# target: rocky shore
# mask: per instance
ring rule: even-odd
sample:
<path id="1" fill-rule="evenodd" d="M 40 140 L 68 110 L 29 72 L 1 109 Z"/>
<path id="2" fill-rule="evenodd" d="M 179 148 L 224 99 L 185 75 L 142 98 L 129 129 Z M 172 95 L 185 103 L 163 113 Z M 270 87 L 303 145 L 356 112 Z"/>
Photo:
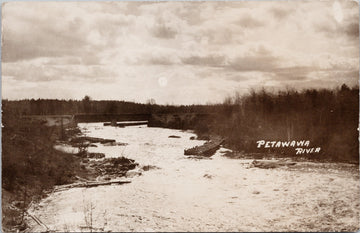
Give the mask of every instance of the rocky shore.
<path id="1" fill-rule="evenodd" d="M 142 171 L 151 169 L 151 167 L 146 167 L 137 169 L 139 164 L 132 159 L 129 159 L 122 156 L 115 158 L 105 158 L 105 153 L 95 153 L 87 151 L 89 147 L 96 147 L 95 143 L 100 143 L 105 146 L 110 146 L 127 145 L 124 143 L 116 142 L 116 140 L 82 136 L 77 129 L 67 129 L 67 139 L 59 141 L 60 146 L 71 147 L 79 150 L 73 150 L 74 161 L 76 164 L 75 168 L 71 177 L 65 184 L 56 185 L 42 191 L 41 198 L 43 198 L 52 193 L 79 187 L 85 188 L 115 184 L 119 185 L 132 182 L 127 179 L 141 174 Z M 38 218 L 27 211 L 27 208 L 21 207 L 23 209 L 17 209 L 19 213 L 29 217 L 28 220 L 33 221 L 40 225 L 44 225 Z M 29 206 L 34 205 L 41 199 L 37 198 L 31 201 Z M 25 222 L 20 230 L 21 231 L 26 231 L 28 224 Z M 16 203 L 11 204 L 12 208 L 17 208 Z M 63 150 L 59 150 L 59 152 L 63 152 Z"/>

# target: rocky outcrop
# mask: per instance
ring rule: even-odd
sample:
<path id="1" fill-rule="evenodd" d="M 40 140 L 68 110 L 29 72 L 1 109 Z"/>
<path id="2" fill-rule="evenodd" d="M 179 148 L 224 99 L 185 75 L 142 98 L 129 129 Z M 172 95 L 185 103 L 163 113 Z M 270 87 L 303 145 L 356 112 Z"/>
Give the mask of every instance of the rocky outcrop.
<path id="1" fill-rule="evenodd" d="M 129 170 L 135 169 L 139 165 L 134 160 L 123 157 L 117 158 L 106 158 L 99 160 L 93 160 L 83 159 L 82 164 L 87 177 L 93 179 L 108 180 L 115 179 L 119 177 L 124 177 Z"/>

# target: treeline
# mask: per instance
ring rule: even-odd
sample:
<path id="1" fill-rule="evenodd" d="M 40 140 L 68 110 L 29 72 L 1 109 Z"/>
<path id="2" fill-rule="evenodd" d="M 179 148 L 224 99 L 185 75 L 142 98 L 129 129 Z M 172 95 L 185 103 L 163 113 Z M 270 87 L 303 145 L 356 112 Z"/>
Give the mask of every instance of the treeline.
<path id="1" fill-rule="evenodd" d="M 209 117 L 195 121 L 191 126 L 200 135 L 216 134 L 226 138 L 227 146 L 233 149 L 246 152 L 266 152 L 290 155 L 294 155 L 294 148 L 270 148 L 259 150 L 256 145 L 256 140 L 277 141 L 310 140 L 310 147 L 321 147 L 321 154 L 310 155 L 314 158 L 322 158 L 345 161 L 359 161 L 358 127 L 359 117 L 359 87 L 350 88 L 344 84 L 340 87 L 335 89 L 309 89 L 301 91 L 292 90 L 280 91 L 275 93 L 264 90 L 254 91 L 246 95 L 236 94 L 232 97 L 226 98 L 222 104 L 178 106 L 136 103 L 121 101 L 102 101 L 92 100 L 87 96 L 82 100 L 49 100 L 45 99 L 12 101 L 2 100 L 3 111 L 11 115 L 34 115 L 41 114 L 45 115 L 90 113 L 103 114 L 111 114 L 134 113 L 138 114 L 161 113 L 175 113 L 179 116 L 184 113 L 202 113 L 209 114 Z M 170 127 L 190 124 L 174 124 L 172 125 L 163 125 L 163 127 Z"/>
<path id="2" fill-rule="evenodd" d="M 86 96 L 81 100 L 68 100 L 40 99 L 10 100 L 2 100 L 2 109 L 8 113 L 14 115 L 61 115 L 84 114 L 138 114 L 161 113 L 173 113 L 177 112 L 184 113 L 192 113 L 190 112 L 203 113 L 215 111 L 217 107 L 209 105 L 200 105 L 176 106 L 168 105 L 146 104 L 122 101 L 102 100 L 91 100 L 91 97 Z"/>
<path id="3" fill-rule="evenodd" d="M 243 96 L 237 95 L 227 98 L 222 105 L 218 106 L 218 113 L 215 118 L 203 123 L 196 128 L 198 133 L 205 133 L 216 134 L 226 137 L 228 146 L 239 151 L 250 152 L 267 152 L 282 153 L 288 155 L 295 155 L 295 148 L 257 148 L 256 140 L 275 141 L 310 140 L 310 147 L 321 147 L 321 154 L 307 154 L 301 155 L 319 159 L 342 161 L 359 161 L 359 133 L 358 129 L 359 119 L 359 88 L 357 87 L 351 89 L 344 84 L 340 88 L 332 90 L 326 89 L 318 90 L 314 89 L 301 91 L 290 90 L 273 93 L 264 90 L 256 92 L 252 91 L 249 95 Z"/>

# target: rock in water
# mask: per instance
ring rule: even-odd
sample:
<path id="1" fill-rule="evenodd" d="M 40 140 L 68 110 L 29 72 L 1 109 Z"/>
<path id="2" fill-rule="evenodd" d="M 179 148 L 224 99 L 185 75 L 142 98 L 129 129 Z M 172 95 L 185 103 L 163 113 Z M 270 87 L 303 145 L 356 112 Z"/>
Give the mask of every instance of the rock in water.
<path id="1" fill-rule="evenodd" d="M 105 157 L 105 154 L 103 153 L 87 153 L 87 157 L 90 158 L 100 159 Z"/>
<path id="2" fill-rule="evenodd" d="M 154 169 L 161 169 L 159 167 L 151 165 L 146 165 L 142 167 L 143 171 L 148 171 Z"/>
<path id="3" fill-rule="evenodd" d="M 132 178 L 133 177 L 142 175 L 142 173 L 138 171 L 129 171 L 131 170 L 127 171 L 125 176 L 128 178 Z"/>

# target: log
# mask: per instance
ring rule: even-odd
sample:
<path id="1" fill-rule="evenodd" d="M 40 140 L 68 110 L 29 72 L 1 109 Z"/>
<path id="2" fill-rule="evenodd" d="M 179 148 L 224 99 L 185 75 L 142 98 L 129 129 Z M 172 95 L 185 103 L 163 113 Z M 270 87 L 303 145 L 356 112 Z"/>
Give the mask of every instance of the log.
<path id="1" fill-rule="evenodd" d="M 58 186 L 54 188 L 54 192 L 57 192 L 67 190 L 71 188 L 86 187 L 86 188 L 91 187 L 102 186 L 104 185 L 119 184 L 131 183 L 131 181 L 123 180 L 112 180 L 114 181 L 98 182 L 81 182 L 68 185 L 64 185 Z"/>
<path id="2" fill-rule="evenodd" d="M 86 179 L 78 176 L 75 176 L 76 179 L 81 180 L 85 182 L 90 182 Z"/>
<path id="3" fill-rule="evenodd" d="M 194 155 L 198 156 L 211 157 L 216 151 L 216 150 L 220 148 L 221 143 L 225 142 L 223 138 L 214 138 L 200 146 L 197 146 L 189 149 L 185 149 L 184 151 L 184 155 Z"/>
<path id="4" fill-rule="evenodd" d="M 103 143 L 104 146 L 127 146 L 128 144 L 129 143 L 115 142 L 110 142 L 108 143 Z"/>
<path id="5" fill-rule="evenodd" d="M 296 162 L 280 161 L 260 161 L 254 160 L 252 163 L 253 166 L 256 167 L 266 169 L 273 168 L 277 168 L 281 166 L 291 166 L 296 164 Z"/>
<path id="6" fill-rule="evenodd" d="M 117 141 L 113 139 L 106 139 L 93 137 L 89 137 L 83 136 L 85 137 L 77 137 L 72 139 L 71 142 L 74 143 L 82 143 L 86 141 L 92 143 L 113 143 Z"/>
<path id="7" fill-rule="evenodd" d="M 132 126 L 143 125 L 147 125 L 148 123 L 148 121 L 143 121 L 141 122 L 135 122 L 121 123 L 117 123 L 116 126 L 121 127 Z"/>
<path id="8" fill-rule="evenodd" d="M 121 180 L 122 181 L 116 180 L 118 181 L 114 181 L 98 182 L 89 182 L 85 184 L 85 187 L 93 187 L 107 185 L 116 184 L 120 184 L 131 183 L 131 181 L 127 181 Z"/>
<path id="9" fill-rule="evenodd" d="M 143 125 L 147 125 L 148 123 L 148 121 L 136 121 L 134 122 L 126 122 L 112 123 L 106 122 L 102 125 L 107 126 L 112 126 L 121 127 L 132 126 Z"/>
<path id="10" fill-rule="evenodd" d="M 200 160 L 201 159 L 212 160 L 212 158 L 203 156 L 190 155 L 190 156 L 185 157 L 188 159 L 194 159 L 197 160 L 195 159 Z"/>
<path id="11" fill-rule="evenodd" d="M 38 218 L 34 215 L 32 215 L 25 210 L 25 213 L 33 219 L 37 224 L 46 228 L 46 232 L 49 232 L 50 230 L 47 225 L 46 225 Z"/>

